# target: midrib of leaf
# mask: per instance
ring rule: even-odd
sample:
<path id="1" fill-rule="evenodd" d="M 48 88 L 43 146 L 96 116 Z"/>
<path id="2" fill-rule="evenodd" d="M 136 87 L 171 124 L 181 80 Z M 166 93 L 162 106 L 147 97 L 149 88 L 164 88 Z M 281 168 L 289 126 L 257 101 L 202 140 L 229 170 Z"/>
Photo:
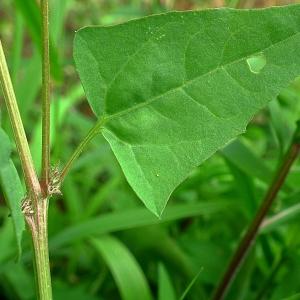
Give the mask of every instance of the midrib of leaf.
<path id="1" fill-rule="evenodd" d="M 273 43 L 269 46 L 252 53 L 247 54 L 247 55 L 235 60 L 229 62 L 225 64 L 220 64 L 215 68 L 192 79 L 186 81 L 181 85 L 173 88 L 165 92 L 154 97 L 149 99 L 149 100 L 133 106 L 127 109 L 118 112 L 113 114 L 104 114 L 102 117 L 102 121 L 99 127 L 103 125 L 116 118 L 121 117 L 131 112 L 142 108 L 150 104 L 167 95 L 182 89 L 185 92 L 184 88 L 190 84 L 195 82 L 205 76 L 210 75 L 219 70 L 224 70 L 228 75 L 228 71 L 225 68 L 234 64 L 242 61 L 251 56 L 257 55 L 264 51 L 268 50 L 275 46 L 287 41 L 292 38 L 298 36 L 300 32 L 297 32 L 292 35 L 280 41 Z M 108 101 L 104 98 L 104 102 Z"/>
<path id="2" fill-rule="evenodd" d="M 298 31 L 288 37 L 277 42 L 273 43 L 269 46 L 254 52 L 246 55 L 238 59 L 229 62 L 225 64 L 220 64 L 215 68 L 194 78 L 184 82 L 182 85 L 173 88 L 142 103 L 133 106 L 129 108 L 110 115 L 104 113 L 102 116 L 99 116 L 99 119 L 94 126 L 95 131 L 94 136 L 101 132 L 102 135 L 102 129 L 104 128 L 112 133 L 105 125 L 105 124 L 114 119 L 121 117 L 130 113 L 136 110 L 141 109 L 163 97 L 167 95 L 175 92 L 181 90 L 184 92 L 186 92 L 184 88 L 188 85 L 196 81 L 205 76 L 212 74 L 218 70 L 222 70 L 235 80 L 229 73 L 225 68 L 229 66 L 242 61 L 248 57 L 256 55 L 270 49 L 275 46 L 287 41 L 292 38 L 294 38 L 299 35 L 300 32 Z M 123 70 L 125 66 L 140 50 L 135 51 L 121 68 Z M 99 66 L 99 64 L 93 53 L 89 47 L 87 47 L 97 63 Z M 199 105 L 202 105 L 216 117 L 218 117 L 210 111 L 208 107 L 203 104 L 199 103 Z M 139 48 L 140 49 L 150 40 L 146 40 Z M 104 102 L 104 106 L 107 99 L 105 97 Z M 126 142 L 127 145 L 132 146 L 132 145 Z M 112 83 L 107 84 L 110 86 Z M 117 74 L 121 74 L 118 71 Z M 83 38 L 82 40 L 86 42 Z"/>
<path id="3" fill-rule="evenodd" d="M 214 73 L 219 70 L 223 70 L 232 77 L 225 68 L 236 63 L 240 62 L 244 60 L 248 57 L 259 54 L 264 51 L 271 49 L 271 48 L 299 35 L 300 32 L 297 32 L 292 35 L 280 41 L 273 43 L 269 46 L 252 53 L 251 53 L 236 60 L 231 61 L 225 64 L 220 64 L 215 68 L 194 78 L 184 82 L 183 84 L 177 87 L 171 89 L 163 93 L 152 98 L 147 101 L 133 106 L 129 108 L 111 115 L 105 114 L 101 115 L 94 127 L 98 131 L 94 135 L 99 134 L 97 133 L 102 133 L 102 127 L 105 127 L 105 124 L 112 120 L 123 116 L 134 111 L 142 108 L 171 93 L 181 90 L 184 92 L 186 92 L 184 88 L 189 84 L 191 84 L 196 81 L 203 77 Z M 88 47 L 93 57 L 95 57 L 91 50 Z M 208 107 L 202 104 L 208 110 L 211 112 Z M 95 62 L 96 60 L 98 65 L 99 63 L 95 58 Z M 136 55 L 137 51 L 133 54 Z M 103 100 L 106 102 L 106 99 Z M 216 115 L 212 113 L 214 116 Z M 108 128 L 105 129 L 108 130 Z"/>

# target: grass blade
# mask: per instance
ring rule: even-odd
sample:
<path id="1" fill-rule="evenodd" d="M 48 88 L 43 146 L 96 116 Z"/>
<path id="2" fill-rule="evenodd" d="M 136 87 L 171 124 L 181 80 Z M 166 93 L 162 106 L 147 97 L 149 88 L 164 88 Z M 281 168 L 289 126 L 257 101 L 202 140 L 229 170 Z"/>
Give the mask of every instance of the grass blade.
<path id="1" fill-rule="evenodd" d="M 196 216 L 203 215 L 207 215 L 221 211 L 229 206 L 229 202 L 216 202 L 207 204 L 207 203 L 175 205 L 167 208 L 161 219 L 158 218 L 144 208 L 140 208 L 121 212 L 111 213 L 95 218 L 91 219 L 80 224 L 69 227 L 50 239 L 50 248 L 54 249 L 74 242 L 75 241 L 95 235 L 107 234 L 107 233 L 150 225 Z"/>
<path id="2" fill-rule="evenodd" d="M 197 280 L 200 274 L 203 270 L 203 268 L 200 269 L 200 270 L 193 279 L 187 287 L 186 290 L 185 290 L 180 298 L 180 300 L 184 300 L 191 289 Z"/>
<path id="3" fill-rule="evenodd" d="M 134 257 L 129 251 L 120 241 L 113 237 L 109 236 L 103 236 L 103 237 L 91 240 L 91 243 L 100 254 L 103 258 L 105 262 L 108 266 L 114 278 L 119 290 L 123 300 L 134 300 L 138 297 L 139 299 L 148 300 L 152 299 L 150 289 L 147 282 L 144 274 L 138 263 Z"/>
<path id="4" fill-rule="evenodd" d="M 25 224 L 23 214 L 21 210 L 21 202 L 24 196 L 23 188 L 16 169 L 13 163 L 10 158 L 11 148 L 10 142 L 7 136 L 1 128 L 0 130 L 0 185 L 5 197 L 5 199 L 10 210 L 14 227 L 18 251 L 18 257 L 20 257 L 22 248 L 21 245 L 23 232 L 25 229 Z"/>
<path id="5" fill-rule="evenodd" d="M 171 279 L 165 267 L 162 263 L 160 263 L 158 269 L 158 277 L 159 287 L 158 296 L 158 300 L 176 300 L 176 295 L 175 290 L 172 283 Z"/>

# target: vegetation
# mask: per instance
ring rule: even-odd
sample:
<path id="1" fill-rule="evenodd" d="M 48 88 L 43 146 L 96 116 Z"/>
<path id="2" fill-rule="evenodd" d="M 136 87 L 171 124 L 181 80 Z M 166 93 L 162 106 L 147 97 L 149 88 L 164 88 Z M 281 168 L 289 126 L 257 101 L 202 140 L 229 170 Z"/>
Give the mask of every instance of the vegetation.
<path id="1" fill-rule="evenodd" d="M 202 9 L 218 5 L 240 8 L 257 7 L 257 3 L 237 2 L 218 3 L 190 1 L 91 1 L 37 1 L 1 1 L 0 8 L 0 81 L 7 110 L 1 108 L 0 151 L 0 248 L 0 299 L 125 299 L 296 299 L 300 298 L 299 266 L 299 168 L 297 160 L 300 149 L 300 81 L 296 79 L 300 74 L 299 5 L 258 10 Z M 118 25 L 78 28 L 88 25 L 114 25 L 134 18 L 138 19 Z M 189 12 L 167 12 L 167 10 L 198 9 Z M 166 13 L 143 18 L 139 17 L 161 12 Z"/>

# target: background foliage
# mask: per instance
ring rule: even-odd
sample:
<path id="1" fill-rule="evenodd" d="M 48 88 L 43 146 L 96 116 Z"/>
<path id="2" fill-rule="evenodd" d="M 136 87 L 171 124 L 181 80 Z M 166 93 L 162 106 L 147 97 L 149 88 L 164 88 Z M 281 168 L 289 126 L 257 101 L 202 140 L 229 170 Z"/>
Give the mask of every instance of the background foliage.
<path id="1" fill-rule="evenodd" d="M 52 200 L 49 213 L 50 256 L 55 299 L 136 299 L 138 294 L 140 299 L 179 299 L 188 285 L 197 275 L 197 279 L 185 299 L 207 299 L 223 271 L 241 235 L 254 214 L 281 158 L 289 143 L 296 119 L 300 118 L 300 83 L 298 79 L 265 109 L 255 116 L 246 133 L 192 172 L 189 177 L 174 193 L 163 216 L 160 220 L 146 210 L 128 185 L 109 147 L 100 136 L 80 158 L 65 182 L 63 189 L 64 199 L 58 197 Z M 270 1 L 184 1 L 141 1 L 51 0 L 52 75 L 54 79 L 53 98 L 52 142 L 53 164 L 63 164 L 95 121 L 88 105 L 74 68 L 72 56 L 72 44 L 75 30 L 85 25 L 98 24 L 114 24 L 133 18 L 174 9 L 180 10 L 222 6 L 241 7 L 259 7 L 287 3 Z M 300 299 L 299 274 L 300 270 L 299 231 L 300 163 L 294 165 L 287 182 L 262 229 L 256 245 L 251 252 L 227 299 Z M 7 54 L 21 112 L 30 141 L 36 167 L 40 170 L 40 90 L 41 86 L 40 77 L 39 18 L 35 5 L 23 5 L 34 1 L 12 0 L 2 0 L 0 4 L 0 31 Z M 4 196 L 0 197 L 0 299 L 34 299 L 34 285 L 29 236 L 25 234 L 23 238 L 23 252 L 20 262 L 16 262 L 18 252 L 9 211 L 4 202 Z M 11 138 L 11 131 L 1 97 L 1 125 Z M 19 171 L 19 163 L 13 148 L 12 159 Z"/>

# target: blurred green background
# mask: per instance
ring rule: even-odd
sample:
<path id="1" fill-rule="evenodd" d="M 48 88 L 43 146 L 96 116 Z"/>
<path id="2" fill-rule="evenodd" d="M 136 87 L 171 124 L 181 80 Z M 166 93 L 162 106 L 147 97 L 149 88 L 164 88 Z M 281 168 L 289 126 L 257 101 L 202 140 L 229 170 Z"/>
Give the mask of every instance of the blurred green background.
<path id="1" fill-rule="evenodd" d="M 149 299 L 168 300 L 179 299 L 194 278 L 194 283 L 184 299 L 208 299 L 221 276 L 242 234 L 252 218 L 289 143 L 295 127 L 295 121 L 300 118 L 300 81 L 296 81 L 263 111 L 254 117 L 246 133 L 192 172 L 187 180 L 179 186 L 171 198 L 162 219 L 158 219 L 146 210 L 128 185 L 109 147 L 101 137 L 95 139 L 77 162 L 65 182 L 62 190 L 63 196 L 51 200 L 49 215 L 49 234 L 51 269 L 53 278 L 54 299 L 102 299 L 145 300 Z M 113 24 L 155 13 L 160 13 L 172 10 L 184 10 L 226 6 L 244 8 L 284 5 L 295 1 L 254 0 L 188 0 L 141 1 L 133 0 L 50 0 L 51 14 L 51 57 L 53 82 L 52 111 L 52 164 L 62 166 L 91 127 L 95 120 L 85 99 L 72 59 L 72 43 L 75 31 L 81 27 L 93 24 Z M 293 167 L 286 183 L 262 228 L 256 244 L 250 252 L 229 294 L 227 299 L 300 299 L 300 161 Z M 41 79 L 38 1 L 30 0 L 0 0 L 0 33 L 7 57 L 22 116 L 29 139 L 36 168 L 40 169 L 41 122 L 40 117 Z M 29 233 L 24 234 L 22 259 L 16 262 L 17 251 L 11 218 L 0 189 L 0 299 L 35 299 L 34 280 Z M 1 125 L 11 137 L 11 131 L 2 98 L 0 94 Z M 13 159 L 19 171 L 20 166 L 14 149 Z"/>

